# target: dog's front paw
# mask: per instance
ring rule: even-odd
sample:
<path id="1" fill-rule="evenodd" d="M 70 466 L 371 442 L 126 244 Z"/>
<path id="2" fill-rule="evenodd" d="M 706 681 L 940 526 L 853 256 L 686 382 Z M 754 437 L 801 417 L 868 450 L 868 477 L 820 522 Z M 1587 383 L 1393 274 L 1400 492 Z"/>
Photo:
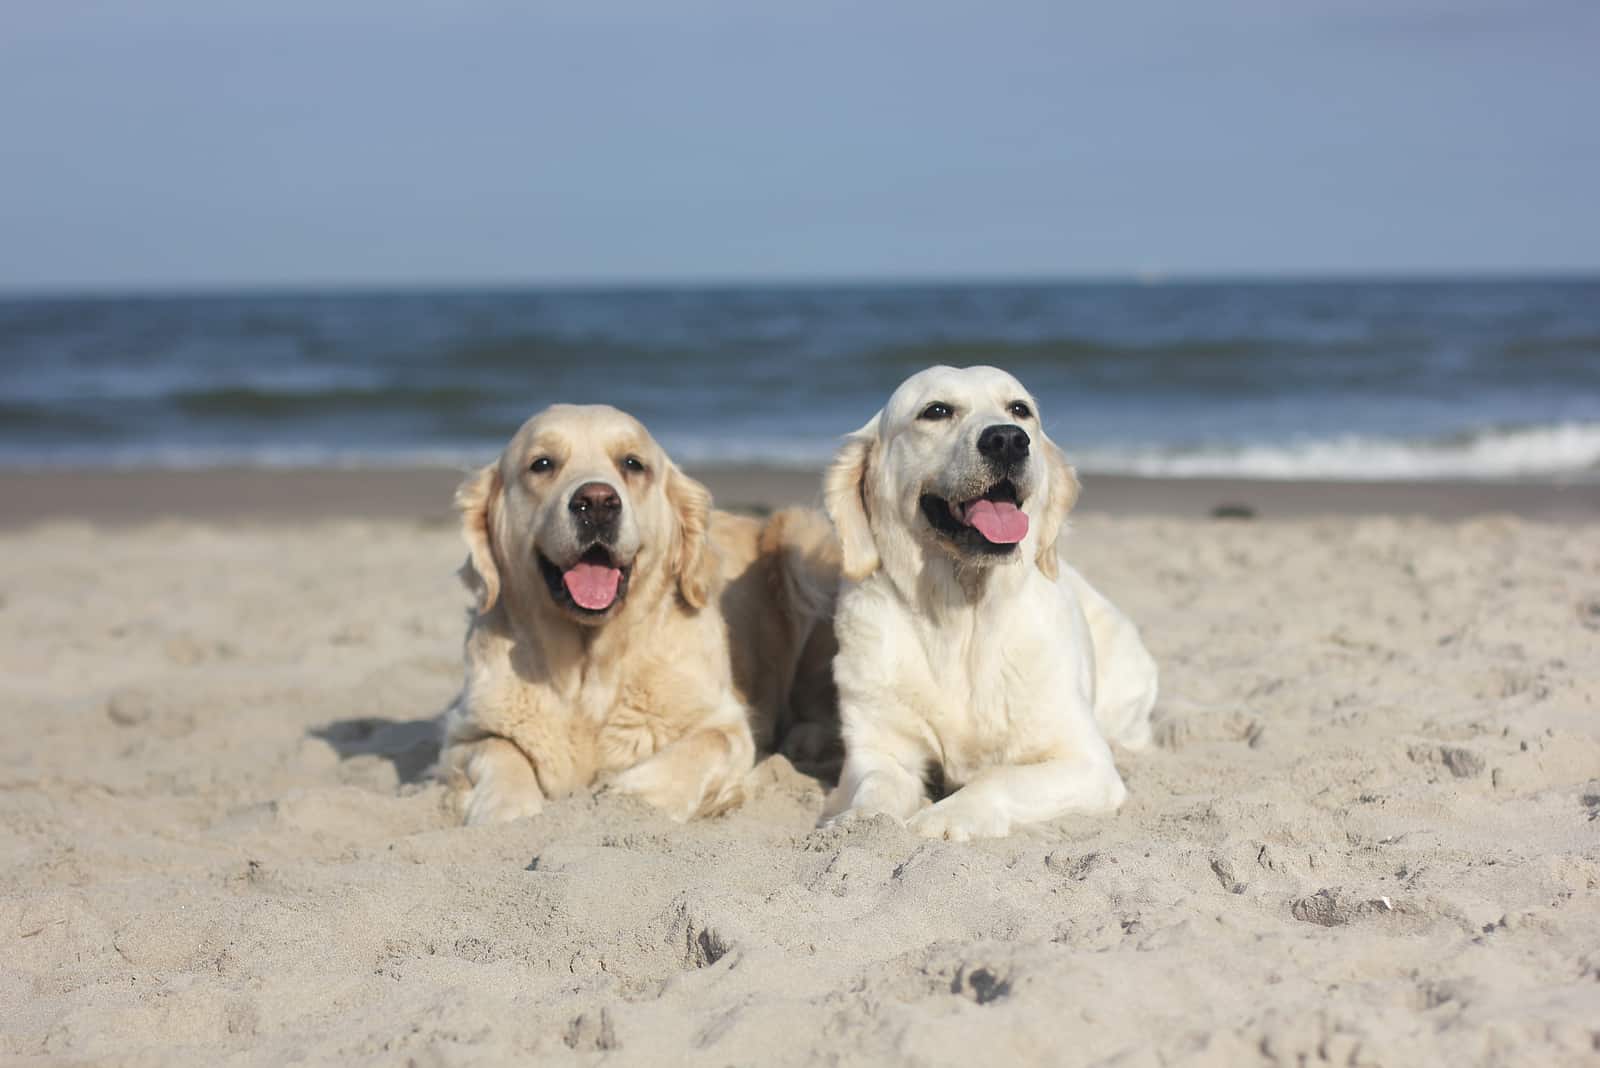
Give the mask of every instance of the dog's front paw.
<path id="1" fill-rule="evenodd" d="M 447 754 L 445 763 L 451 770 L 449 778 L 456 795 L 456 803 L 463 822 L 469 826 L 504 822 L 539 814 L 544 798 L 532 766 L 518 749 L 501 739 L 489 739 L 462 750 Z"/>
<path id="2" fill-rule="evenodd" d="M 1011 821 L 1003 812 L 985 805 L 952 803 L 957 799 L 951 798 L 925 809 L 912 818 L 907 825 L 910 830 L 923 837 L 963 842 L 978 838 L 994 838 L 1007 836 L 1011 828 Z"/>
<path id="3" fill-rule="evenodd" d="M 491 783 L 485 783 L 474 787 L 463 796 L 460 803 L 464 824 L 471 826 L 506 822 L 539 814 L 542 810 L 542 796 L 536 791 L 532 792 L 504 788 Z"/>
<path id="4" fill-rule="evenodd" d="M 677 822 L 686 822 L 699 814 L 705 802 L 704 792 L 698 783 L 683 783 L 669 773 L 672 769 L 647 762 L 617 774 L 601 785 L 599 795 L 622 794 L 642 801 Z"/>

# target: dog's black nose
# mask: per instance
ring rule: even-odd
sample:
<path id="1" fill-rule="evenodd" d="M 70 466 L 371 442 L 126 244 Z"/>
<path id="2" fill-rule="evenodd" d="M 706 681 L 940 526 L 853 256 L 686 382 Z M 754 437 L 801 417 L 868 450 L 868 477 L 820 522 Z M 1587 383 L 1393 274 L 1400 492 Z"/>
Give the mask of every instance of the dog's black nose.
<path id="1" fill-rule="evenodd" d="M 590 482 L 582 485 L 575 491 L 569 502 L 569 509 L 575 516 L 580 525 L 597 530 L 614 527 L 621 511 L 622 503 L 617 491 L 611 486 L 602 482 Z"/>
<path id="2" fill-rule="evenodd" d="M 978 439 L 977 446 L 979 453 L 998 463 L 1009 466 L 1025 459 L 1029 455 L 1030 437 L 1021 427 L 1009 424 L 990 426 L 983 430 Z"/>

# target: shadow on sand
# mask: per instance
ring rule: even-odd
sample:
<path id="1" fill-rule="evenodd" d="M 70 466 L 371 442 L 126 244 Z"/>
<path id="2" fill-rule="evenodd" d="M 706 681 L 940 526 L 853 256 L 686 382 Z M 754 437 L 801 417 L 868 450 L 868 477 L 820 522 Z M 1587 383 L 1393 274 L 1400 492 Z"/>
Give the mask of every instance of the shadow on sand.
<path id="1" fill-rule="evenodd" d="M 360 756 L 375 756 L 391 762 L 401 783 L 415 783 L 423 780 L 437 760 L 440 750 L 440 727 L 438 717 L 409 720 L 392 720 L 374 717 L 359 717 L 332 722 L 308 731 L 308 735 L 327 741 L 344 761 Z"/>

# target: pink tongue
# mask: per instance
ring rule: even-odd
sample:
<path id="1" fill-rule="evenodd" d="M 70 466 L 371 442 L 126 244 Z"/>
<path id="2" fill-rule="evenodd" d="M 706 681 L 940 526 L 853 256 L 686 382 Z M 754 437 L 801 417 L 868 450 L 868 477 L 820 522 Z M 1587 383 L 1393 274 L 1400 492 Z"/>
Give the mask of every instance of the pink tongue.
<path id="1" fill-rule="evenodd" d="M 994 544 L 1013 544 L 1022 541 L 1028 532 L 1029 522 L 1027 515 L 1011 502 L 979 499 L 967 506 L 964 523 L 978 529 L 985 539 Z"/>
<path id="2" fill-rule="evenodd" d="M 621 576 L 619 569 L 581 561 L 563 574 L 564 585 L 575 602 L 582 608 L 597 611 L 609 608 L 615 599 Z"/>

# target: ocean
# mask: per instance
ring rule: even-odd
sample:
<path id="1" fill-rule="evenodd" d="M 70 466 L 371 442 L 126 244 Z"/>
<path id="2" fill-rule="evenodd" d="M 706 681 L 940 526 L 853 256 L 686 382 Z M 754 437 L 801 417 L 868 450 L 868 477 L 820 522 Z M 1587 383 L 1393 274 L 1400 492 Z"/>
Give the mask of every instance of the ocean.
<path id="1" fill-rule="evenodd" d="M 1600 483 L 1600 278 L 1532 281 L 1412 281 L 963 284 L 348 292 L 0 298 L 0 465 L 14 467 L 470 465 L 489 460 L 524 418 L 552 401 L 609 402 L 640 416 L 680 461 L 814 466 L 827 459 L 841 435 L 863 424 L 904 376 L 931 364 L 994 364 L 1014 372 L 1039 398 L 1047 428 L 1084 471 L 1177 477 L 1549 479 Z"/>

